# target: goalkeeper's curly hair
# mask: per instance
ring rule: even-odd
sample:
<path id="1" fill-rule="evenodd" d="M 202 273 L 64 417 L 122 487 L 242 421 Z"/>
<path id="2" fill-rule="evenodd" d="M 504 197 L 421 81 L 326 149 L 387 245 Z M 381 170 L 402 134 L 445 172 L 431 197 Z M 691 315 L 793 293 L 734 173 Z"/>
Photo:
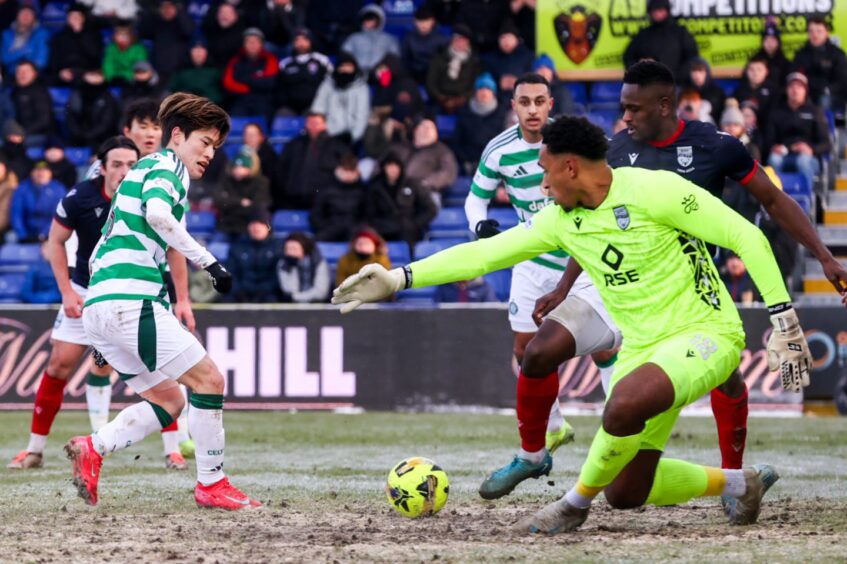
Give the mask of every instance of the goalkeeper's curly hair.
<path id="1" fill-rule="evenodd" d="M 222 146 L 231 128 L 229 116 L 221 107 L 206 98 L 182 92 L 178 92 L 169 96 L 162 101 L 158 114 L 158 119 L 162 129 L 162 145 L 166 147 L 170 140 L 173 129 L 178 126 L 187 139 L 193 131 L 207 129 L 219 130 L 220 136 L 216 148 Z"/>
<path id="2" fill-rule="evenodd" d="M 550 153 L 555 154 L 571 153 L 593 161 L 605 160 L 608 148 L 608 142 L 604 131 L 584 117 L 579 117 L 562 115 L 555 118 L 554 121 L 544 126 L 542 130 L 543 141 Z"/>

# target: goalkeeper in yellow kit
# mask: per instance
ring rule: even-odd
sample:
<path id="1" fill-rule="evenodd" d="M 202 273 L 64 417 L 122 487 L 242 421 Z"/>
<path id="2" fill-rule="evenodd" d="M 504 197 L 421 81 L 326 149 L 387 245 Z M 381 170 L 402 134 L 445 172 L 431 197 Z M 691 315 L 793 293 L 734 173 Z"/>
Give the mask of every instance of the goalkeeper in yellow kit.
<path id="1" fill-rule="evenodd" d="M 644 504 L 669 505 L 682 503 L 696 497 L 728 495 L 739 499 L 729 521 L 734 524 L 755 523 L 766 487 L 778 478 L 774 468 L 765 464 L 741 470 L 712 468 L 661 456 L 681 409 L 724 382 L 739 362 L 745 339 L 741 319 L 706 250 L 705 241 L 730 249 L 742 258 L 770 310 L 773 332 L 767 346 L 770 369 L 779 369 L 784 387 L 798 391 L 807 381 L 812 358 L 767 239 L 758 229 L 700 187 L 673 173 L 632 168 L 610 169 L 605 160 L 608 141 L 601 130 L 583 118 L 561 117 L 545 127 L 539 162 L 545 173 L 543 184 L 557 203 L 541 211 L 529 222 L 496 236 L 452 248 L 392 271 L 371 264 L 343 282 L 332 298 L 346 312 L 365 302 L 377 301 L 403 288 L 428 286 L 462 280 L 507 267 L 551 250 L 564 250 L 574 257 L 590 276 L 624 338 L 603 416 L 576 485 L 561 498 L 518 524 L 524 531 L 552 533 L 575 529 L 585 521 L 592 499 L 602 491 L 613 508 L 633 508 Z M 548 417 L 549 407 L 537 406 L 537 417 Z"/>

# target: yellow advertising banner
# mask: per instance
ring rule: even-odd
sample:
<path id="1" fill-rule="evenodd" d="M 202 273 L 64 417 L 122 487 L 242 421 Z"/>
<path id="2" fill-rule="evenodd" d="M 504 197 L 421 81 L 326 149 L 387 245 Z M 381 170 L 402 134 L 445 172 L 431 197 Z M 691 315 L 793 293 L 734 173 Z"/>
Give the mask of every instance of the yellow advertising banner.
<path id="1" fill-rule="evenodd" d="M 832 27 L 834 40 L 847 39 L 847 0 L 671 0 L 673 17 L 693 34 L 702 56 L 711 63 L 716 76 L 737 76 L 749 57 L 760 48 L 762 31 L 768 16 L 774 16 L 781 32 L 783 49 L 789 60 L 806 40 L 806 20 L 813 15 L 825 16 Z M 646 13 L 647 0 L 538 0 L 536 14 L 537 36 L 537 51 L 551 56 L 561 74 L 575 78 L 612 78 L 622 75 L 624 50 L 633 36 L 649 23 Z"/>

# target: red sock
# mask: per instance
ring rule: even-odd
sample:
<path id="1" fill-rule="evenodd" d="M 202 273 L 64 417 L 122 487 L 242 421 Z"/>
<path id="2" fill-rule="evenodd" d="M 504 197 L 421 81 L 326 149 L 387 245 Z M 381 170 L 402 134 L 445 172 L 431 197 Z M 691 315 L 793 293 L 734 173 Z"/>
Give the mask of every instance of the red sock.
<path id="1" fill-rule="evenodd" d="M 711 404 L 717 427 L 719 443 L 722 459 L 722 468 L 731 469 L 741 469 L 746 441 L 748 409 L 748 392 L 745 385 L 744 393 L 736 398 L 729 397 L 718 389 L 713 389 L 711 393 Z"/>
<path id="2" fill-rule="evenodd" d="M 33 411 L 31 430 L 32 433 L 45 436 L 49 434 L 54 419 L 61 407 L 66 381 L 50 376 L 45 370 L 36 395 Z"/>
<path id="3" fill-rule="evenodd" d="M 551 408 L 558 395 L 559 387 L 558 371 L 553 372 L 542 378 L 531 378 L 526 376 L 521 372 L 518 377 L 517 390 L 517 414 L 519 430 L 523 450 L 529 452 L 536 452 L 545 447 L 546 433 L 547 424 Z"/>
<path id="4" fill-rule="evenodd" d="M 179 431 L 178 430 L 178 423 L 176 419 L 174 419 L 171 424 L 165 427 L 161 430 L 162 433 Z"/>

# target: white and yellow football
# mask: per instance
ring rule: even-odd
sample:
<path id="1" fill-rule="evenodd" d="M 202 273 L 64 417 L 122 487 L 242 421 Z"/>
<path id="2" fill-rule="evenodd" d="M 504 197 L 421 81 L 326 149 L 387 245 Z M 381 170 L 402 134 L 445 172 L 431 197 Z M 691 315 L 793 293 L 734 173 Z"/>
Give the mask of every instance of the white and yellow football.
<path id="1" fill-rule="evenodd" d="M 396 511 L 405 517 L 414 518 L 433 515 L 443 508 L 447 500 L 449 492 L 449 482 L 445 471 L 431 460 L 421 457 L 412 457 L 402 461 L 394 466 L 389 473 L 386 486 L 386 490 L 389 502 Z"/>

